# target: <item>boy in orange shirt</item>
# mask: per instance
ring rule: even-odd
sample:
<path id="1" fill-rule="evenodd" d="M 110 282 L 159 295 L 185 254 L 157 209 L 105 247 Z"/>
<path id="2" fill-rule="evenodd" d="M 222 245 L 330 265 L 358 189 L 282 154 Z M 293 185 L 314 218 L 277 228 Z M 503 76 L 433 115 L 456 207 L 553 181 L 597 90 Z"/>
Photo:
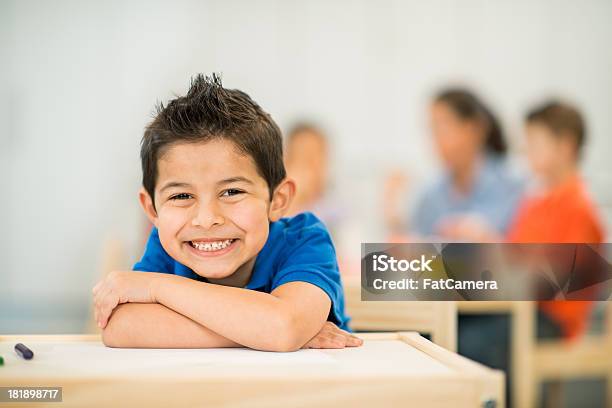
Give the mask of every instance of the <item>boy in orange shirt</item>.
<path id="1" fill-rule="evenodd" d="M 529 162 L 539 183 L 538 189 L 522 202 L 508 234 L 508 240 L 512 242 L 529 243 L 601 243 L 604 239 L 604 233 L 594 205 L 588 195 L 579 173 L 578 164 L 581 150 L 585 140 L 585 126 L 582 118 L 577 109 L 567 104 L 552 101 L 534 109 L 526 116 L 527 151 Z M 557 301 L 555 302 L 540 302 L 540 308 L 546 317 L 560 329 L 562 335 L 567 338 L 575 338 L 584 332 L 593 303 L 585 301 Z"/>

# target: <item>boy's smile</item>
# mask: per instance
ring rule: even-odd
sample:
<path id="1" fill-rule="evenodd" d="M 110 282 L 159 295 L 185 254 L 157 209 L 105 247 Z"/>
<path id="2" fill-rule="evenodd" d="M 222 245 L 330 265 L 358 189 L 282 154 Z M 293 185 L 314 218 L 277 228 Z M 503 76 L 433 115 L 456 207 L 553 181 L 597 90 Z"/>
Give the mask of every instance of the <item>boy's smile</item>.
<path id="1" fill-rule="evenodd" d="M 232 244 L 233 244 L 238 240 L 234 238 L 222 240 L 220 239 L 203 239 L 193 240 L 189 241 L 190 246 L 195 250 L 194 252 L 199 256 L 216 256 L 224 254 L 228 252 L 233 248 Z"/>
<path id="2" fill-rule="evenodd" d="M 235 286 L 244 286 L 249 280 L 257 253 L 262 249 L 268 237 L 269 221 L 270 194 L 266 181 L 262 178 L 250 156 L 241 153 L 232 142 L 220 138 L 205 142 L 173 144 L 158 160 L 158 176 L 155 191 L 155 207 L 147 209 L 145 192 L 141 192 L 141 200 L 149 217 L 158 229 L 161 244 L 170 256 L 199 275 L 207 278 L 212 282 Z"/>

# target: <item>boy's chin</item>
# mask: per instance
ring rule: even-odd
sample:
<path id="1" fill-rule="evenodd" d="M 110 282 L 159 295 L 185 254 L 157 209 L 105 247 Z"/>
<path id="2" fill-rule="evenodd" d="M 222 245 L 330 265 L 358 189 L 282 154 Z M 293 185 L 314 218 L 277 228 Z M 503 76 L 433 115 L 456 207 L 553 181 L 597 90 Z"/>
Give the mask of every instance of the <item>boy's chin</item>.
<path id="1" fill-rule="evenodd" d="M 198 271 L 193 271 L 198 275 L 206 278 L 209 283 L 214 284 L 226 286 L 240 287 L 244 287 L 248 282 L 249 278 L 247 276 L 245 281 L 239 274 L 233 273 L 210 273 L 210 271 L 206 271 L 206 273 L 198 273 Z"/>
<path id="2" fill-rule="evenodd" d="M 233 275 L 233 272 L 229 271 L 217 271 L 219 272 L 212 271 L 211 273 L 210 269 L 206 270 L 199 270 L 199 268 L 195 268 L 197 269 L 192 269 L 196 274 L 204 278 L 211 280 L 220 280 L 225 279 Z"/>

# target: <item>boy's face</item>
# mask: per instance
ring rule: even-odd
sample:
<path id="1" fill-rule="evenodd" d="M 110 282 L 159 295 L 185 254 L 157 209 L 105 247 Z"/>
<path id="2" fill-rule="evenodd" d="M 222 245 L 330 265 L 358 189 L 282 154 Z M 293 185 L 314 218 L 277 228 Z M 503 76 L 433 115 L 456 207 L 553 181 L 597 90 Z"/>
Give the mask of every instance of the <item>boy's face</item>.
<path id="1" fill-rule="evenodd" d="M 527 154 L 531 168 L 536 175 L 546 180 L 555 178 L 556 174 L 567 166 L 572 166 L 576 160 L 575 155 L 575 149 L 574 145 L 569 137 L 556 137 L 546 125 L 536 122 L 526 124 Z"/>
<path id="2" fill-rule="evenodd" d="M 232 142 L 222 139 L 216 139 L 208 142 L 194 143 L 178 143 L 171 146 L 158 160 L 158 176 L 155 192 L 155 210 L 147 206 L 148 195 L 141 192 L 141 201 L 149 217 L 158 229 L 161 244 L 171 257 L 191 269 L 200 276 L 213 279 L 222 279 L 231 275 L 241 267 L 253 261 L 266 242 L 269 230 L 269 222 L 280 218 L 274 198 L 271 202 L 267 183 L 259 174 L 251 157 L 240 153 Z"/>
<path id="3" fill-rule="evenodd" d="M 300 188 L 298 194 L 308 199 L 315 199 L 322 195 L 327 185 L 328 171 L 328 149 L 324 137 L 310 131 L 304 131 L 295 135 L 286 150 L 286 158 L 285 163 L 287 171 L 296 181 Z"/>

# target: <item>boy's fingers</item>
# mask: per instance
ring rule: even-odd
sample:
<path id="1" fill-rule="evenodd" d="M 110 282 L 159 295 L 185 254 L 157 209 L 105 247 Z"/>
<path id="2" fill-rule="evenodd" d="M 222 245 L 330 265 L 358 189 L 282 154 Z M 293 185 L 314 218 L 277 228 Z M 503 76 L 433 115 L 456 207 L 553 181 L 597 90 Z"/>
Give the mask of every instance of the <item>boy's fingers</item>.
<path id="1" fill-rule="evenodd" d="M 307 342 L 306 348 L 320 348 L 320 343 L 317 341 L 315 340 L 308 343 Z"/>
<path id="2" fill-rule="evenodd" d="M 305 345 L 304 348 L 331 349 L 339 349 L 347 347 L 353 347 L 360 346 L 363 342 L 363 340 L 346 331 L 339 328 L 332 322 L 327 321 L 323 326 L 320 332 Z"/>
<path id="3" fill-rule="evenodd" d="M 101 288 L 100 288 L 94 298 L 94 303 L 98 309 L 104 304 L 105 300 L 108 295 L 111 289 L 106 286 L 105 286 Z"/>
<path id="4" fill-rule="evenodd" d="M 343 347 L 346 345 L 346 339 L 343 335 L 335 334 L 332 339 L 333 343 Z"/>
<path id="5" fill-rule="evenodd" d="M 349 332 L 339 328 L 338 327 L 334 325 L 334 333 L 342 335 L 347 337 L 352 336 Z"/>
<path id="6" fill-rule="evenodd" d="M 361 345 L 363 341 L 361 339 L 346 331 L 342 330 L 342 335 L 344 338 L 346 345 L 350 346 L 354 346 Z"/>
<path id="7" fill-rule="evenodd" d="M 105 311 L 103 311 L 99 320 L 99 326 L 102 330 L 103 329 L 106 327 L 108 320 L 108 313 Z"/>
<path id="8" fill-rule="evenodd" d="M 339 342 L 337 342 L 334 335 L 330 333 L 325 333 L 327 334 L 320 334 L 316 339 L 316 344 L 315 342 L 316 347 L 312 347 L 315 348 L 327 349 L 330 348 L 341 348 L 341 346 Z"/>
<path id="9" fill-rule="evenodd" d="M 362 340 L 358 338 L 352 336 L 348 339 L 347 344 L 347 345 L 356 346 L 358 346 L 362 344 Z"/>
<path id="10" fill-rule="evenodd" d="M 106 325 L 106 315 L 107 313 L 105 307 L 101 307 L 100 310 L 98 317 L 98 325 L 102 330 Z"/>
<path id="11" fill-rule="evenodd" d="M 331 349 L 335 349 L 344 348 L 345 346 L 343 343 L 330 338 L 326 339 L 327 340 L 322 341 L 318 348 Z"/>
<path id="12" fill-rule="evenodd" d="M 107 296 L 111 290 L 111 288 L 107 285 L 101 284 L 97 289 L 96 293 L 94 296 L 94 303 L 99 307 L 103 304 Z"/>
<path id="13" fill-rule="evenodd" d="M 102 281 L 100 281 L 93 287 L 92 292 L 94 295 L 98 292 L 102 283 Z"/>
<path id="14" fill-rule="evenodd" d="M 317 337 L 313 339 L 308 343 L 307 344 L 308 348 L 323 348 L 324 342 L 318 337 Z"/>
<path id="15" fill-rule="evenodd" d="M 108 309 L 113 300 L 112 298 L 113 296 L 111 288 L 106 287 L 101 290 L 97 295 L 96 304 L 98 312 L 98 316 L 97 321 L 99 327 L 104 328 L 106 324 L 107 312 Z"/>
<path id="16" fill-rule="evenodd" d="M 101 324 L 103 329 L 105 327 L 111 314 L 114 309 L 118 304 L 118 298 L 111 292 L 107 298 L 106 302 L 105 303 L 102 308 Z"/>

